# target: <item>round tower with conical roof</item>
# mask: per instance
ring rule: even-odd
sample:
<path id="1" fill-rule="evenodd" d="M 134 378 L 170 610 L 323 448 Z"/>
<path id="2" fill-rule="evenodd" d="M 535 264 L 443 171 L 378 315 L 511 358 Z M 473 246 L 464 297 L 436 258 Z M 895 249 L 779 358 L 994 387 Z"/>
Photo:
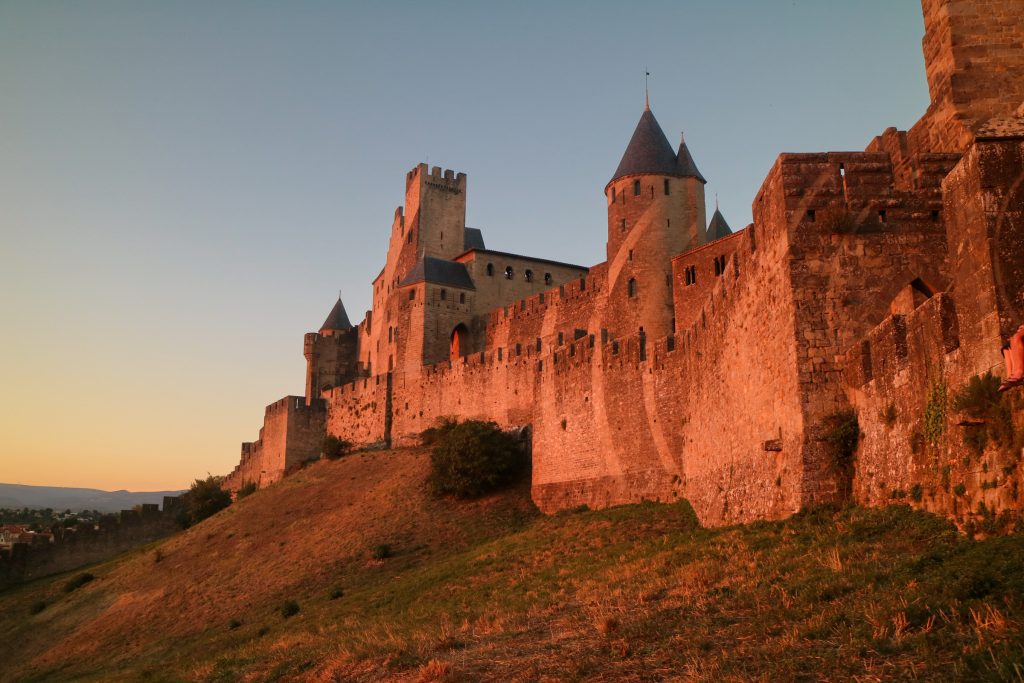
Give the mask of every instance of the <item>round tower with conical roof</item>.
<path id="1" fill-rule="evenodd" d="M 358 348 L 358 332 L 351 324 L 340 295 L 318 332 L 311 332 L 304 335 L 304 355 L 307 361 L 306 388 L 305 396 L 307 405 L 320 398 L 321 392 L 348 382 L 355 379 L 357 372 Z"/>
<path id="2" fill-rule="evenodd" d="M 647 338 L 654 339 L 673 333 L 673 303 L 671 277 L 671 257 L 705 242 L 704 179 L 698 170 L 684 140 L 674 152 L 648 105 L 644 111 L 615 173 L 605 188 L 608 211 L 608 233 L 607 250 L 611 322 L 621 335 L 636 334 L 642 329 Z"/>

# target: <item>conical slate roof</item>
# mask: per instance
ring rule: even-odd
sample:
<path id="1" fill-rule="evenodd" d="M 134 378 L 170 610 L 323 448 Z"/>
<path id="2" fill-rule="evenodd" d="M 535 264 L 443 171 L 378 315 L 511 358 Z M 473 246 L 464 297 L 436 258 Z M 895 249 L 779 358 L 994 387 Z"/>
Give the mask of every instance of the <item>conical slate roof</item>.
<path id="1" fill-rule="evenodd" d="M 730 228 L 721 212 L 716 208 L 716 209 L 707 227 L 707 237 L 708 241 L 716 240 L 732 234 L 731 228 Z"/>
<path id="2" fill-rule="evenodd" d="M 611 181 L 625 176 L 639 174 L 651 174 L 690 177 L 706 182 L 699 172 L 685 144 L 681 143 L 678 154 L 674 152 L 663 131 L 650 109 L 646 108 L 641 117 Z"/>
<path id="3" fill-rule="evenodd" d="M 319 331 L 332 330 L 347 330 L 352 328 L 341 298 L 339 298 L 321 327 Z"/>
<path id="4" fill-rule="evenodd" d="M 677 175 L 688 177 L 694 177 L 706 185 L 706 180 L 700 173 L 687 147 L 684 139 L 681 139 L 677 155 Z"/>

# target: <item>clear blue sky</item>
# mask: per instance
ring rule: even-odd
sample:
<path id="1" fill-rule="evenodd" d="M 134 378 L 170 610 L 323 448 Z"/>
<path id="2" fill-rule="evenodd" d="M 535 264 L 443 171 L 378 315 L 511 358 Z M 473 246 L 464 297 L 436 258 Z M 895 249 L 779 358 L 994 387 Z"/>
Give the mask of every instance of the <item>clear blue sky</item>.
<path id="1" fill-rule="evenodd" d="M 303 388 L 302 333 L 319 328 L 340 288 L 353 321 L 369 306 L 370 282 L 383 263 L 393 210 L 403 202 L 404 173 L 422 160 L 469 174 L 468 224 L 482 229 L 489 247 L 589 265 L 603 260 L 605 231 L 603 192 L 642 110 L 644 70 L 650 70 L 651 106 L 673 144 L 682 129 L 697 164 L 734 229 L 750 221 L 750 203 L 778 152 L 859 150 L 889 125 L 907 129 L 927 108 L 920 5 L 914 0 L 745 2 L 458 2 L 68 1 L 0 1 L 0 482 L 162 489 L 184 486 L 195 475 L 228 472 L 237 460 L 239 441 L 256 439 L 264 405 Z"/>

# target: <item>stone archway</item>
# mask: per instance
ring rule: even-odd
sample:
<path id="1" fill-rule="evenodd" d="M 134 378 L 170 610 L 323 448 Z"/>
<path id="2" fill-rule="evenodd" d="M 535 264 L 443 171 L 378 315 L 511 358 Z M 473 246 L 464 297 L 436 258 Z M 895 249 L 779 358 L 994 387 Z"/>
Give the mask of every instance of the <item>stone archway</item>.
<path id="1" fill-rule="evenodd" d="M 453 362 L 465 355 L 469 347 L 469 331 L 465 324 L 461 323 L 454 328 L 451 334 L 450 341 L 450 360 Z"/>

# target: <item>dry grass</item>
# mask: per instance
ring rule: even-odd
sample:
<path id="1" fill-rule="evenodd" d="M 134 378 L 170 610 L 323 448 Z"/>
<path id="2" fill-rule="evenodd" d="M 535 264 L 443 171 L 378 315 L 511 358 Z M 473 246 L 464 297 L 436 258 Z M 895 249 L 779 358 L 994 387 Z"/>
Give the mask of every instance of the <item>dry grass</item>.
<path id="1" fill-rule="evenodd" d="M 537 681 L 1016 680 L 1023 660 L 1024 539 L 1017 537 L 972 541 L 959 538 L 947 523 L 909 509 L 847 510 L 799 516 L 789 521 L 713 530 L 699 529 L 687 505 L 644 505 L 539 518 L 522 490 L 471 503 L 431 500 L 421 489 L 427 462 L 422 451 L 394 451 L 318 464 L 160 545 L 164 560 L 152 563 L 152 547 L 91 570 L 98 579 L 70 595 L 59 594 L 63 576 L 0 594 L 0 638 L 18 644 L 24 659 L 0 660 L 0 680 L 169 681 Z M 396 551 L 384 561 L 368 562 L 370 549 L 384 542 Z M 302 611 L 288 620 L 277 611 L 284 600 L 296 600 Z M 31 603 L 44 598 L 52 605 L 38 615 L 28 614 Z"/>

